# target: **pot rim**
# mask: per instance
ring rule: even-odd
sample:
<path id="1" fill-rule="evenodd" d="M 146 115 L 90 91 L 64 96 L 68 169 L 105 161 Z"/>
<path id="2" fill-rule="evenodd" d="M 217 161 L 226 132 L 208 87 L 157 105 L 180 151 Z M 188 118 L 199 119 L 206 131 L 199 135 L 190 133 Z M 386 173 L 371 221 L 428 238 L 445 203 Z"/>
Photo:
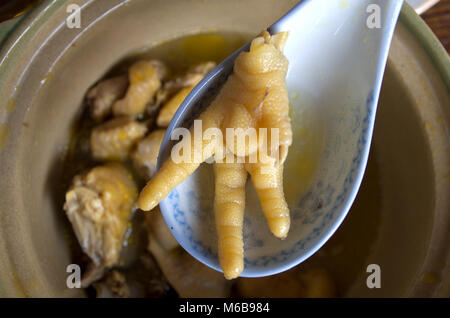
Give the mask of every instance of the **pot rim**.
<path id="1" fill-rule="evenodd" d="M 14 53 L 20 51 L 34 35 L 38 33 L 41 27 L 52 14 L 67 3 L 68 1 L 47 0 L 41 3 L 34 9 L 24 16 L 19 18 L 12 27 L 8 25 L 11 29 L 1 45 L 0 52 L 0 83 L 7 79 L 9 69 L 14 62 Z M 448 91 L 450 90 L 450 58 L 442 45 L 431 30 L 426 24 L 406 2 L 401 11 L 399 22 L 405 26 L 418 41 L 434 65 Z M 14 277 L 16 287 L 20 290 L 27 290 L 18 278 Z M 87 5 L 93 0 L 79 0 L 75 1 L 82 6 Z"/>

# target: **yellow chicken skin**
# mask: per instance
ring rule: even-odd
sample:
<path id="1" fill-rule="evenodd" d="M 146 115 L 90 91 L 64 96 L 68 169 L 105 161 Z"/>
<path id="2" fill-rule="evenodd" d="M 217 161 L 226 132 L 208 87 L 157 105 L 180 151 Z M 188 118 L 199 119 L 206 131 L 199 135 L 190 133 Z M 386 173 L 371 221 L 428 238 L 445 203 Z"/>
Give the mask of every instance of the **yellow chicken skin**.
<path id="1" fill-rule="evenodd" d="M 170 95 L 172 91 L 178 91 L 166 101 L 159 113 L 157 119 L 157 126 L 167 128 L 179 107 L 195 86 L 202 80 L 204 76 L 217 65 L 213 62 L 205 62 L 195 66 L 188 70 L 186 74 L 166 83 L 162 90 L 158 91 L 159 95 L 157 93 L 156 99 L 160 99 L 164 100 L 166 95 Z"/>
<path id="2" fill-rule="evenodd" d="M 129 74 L 129 87 L 124 98 L 115 102 L 113 106 L 113 112 L 115 116 L 120 116 L 124 115 L 135 116 L 143 113 L 148 103 L 153 99 L 155 94 L 161 85 L 161 78 L 165 76 L 166 71 L 163 65 L 159 61 L 148 61 L 142 60 L 135 63 L 130 67 Z"/>
<path id="3" fill-rule="evenodd" d="M 214 165 L 215 177 L 215 191 L 214 206 L 216 229 L 218 237 L 218 245 L 219 259 L 226 279 L 238 277 L 243 270 L 244 266 L 243 258 L 244 254 L 243 237 L 242 233 L 245 203 L 245 186 L 247 178 L 247 173 L 243 164 L 237 163 L 217 163 Z"/>
<path id="4" fill-rule="evenodd" d="M 169 100 L 161 109 L 158 115 L 157 120 L 157 125 L 160 127 L 168 127 L 174 115 L 184 100 L 189 94 L 194 87 L 188 87 L 182 89 Z"/>
<path id="5" fill-rule="evenodd" d="M 183 162 L 175 162 L 173 158 L 169 158 L 141 192 L 136 205 L 143 210 L 148 211 L 152 209 L 178 185 L 197 169 L 201 162 L 214 155 L 216 160 L 215 167 L 216 180 L 215 207 L 216 226 L 219 240 L 219 254 L 220 262 L 226 278 L 231 279 L 238 277 L 243 269 L 243 244 L 242 235 L 245 200 L 245 181 L 249 172 L 254 184 L 271 231 L 276 237 L 286 238 L 290 225 L 289 210 L 284 197 L 282 181 L 283 165 L 292 141 L 292 136 L 286 80 L 288 62 L 282 51 L 287 38 L 287 33 L 280 33 L 272 36 L 266 31 L 260 36 L 253 40 L 249 52 L 242 52 L 235 61 L 233 73 L 228 79 L 213 102 L 199 117 L 202 123 L 202 133 L 211 128 L 219 128 L 225 137 L 227 128 L 235 128 L 234 140 L 223 148 L 220 138 L 202 139 L 202 149 L 195 148 L 193 129 L 191 127 L 191 140 L 185 138 L 178 144 L 183 151 L 190 148 L 190 159 Z M 256 133 L 256 138 L 243 145 L 237 142 L 237 128 L 246 129 L 253 128 Z M 231 163 L 227 160 L 223 164 L 219 159 L 231 155 L 235 160 Z M 272 129 L 278 133 L 278 140 L 271 135 Z M 267 133 L 261 133 L 260 128 L 265 128 Z M 245 159 L 240 163 L 236 162 L 238 158 Z"/>
<path id="6" fill-rule="evenodd" d="M 134 144 L 144 137 L 147 131 L 146 125 L 136 121 L 127 116 L 122 116 L 110 120 L 94 128 L 92 131 L 90 139 L 90 145 L 93 158 L 104 161 L 107 160 L 125 160 L 128 156 Z"/>

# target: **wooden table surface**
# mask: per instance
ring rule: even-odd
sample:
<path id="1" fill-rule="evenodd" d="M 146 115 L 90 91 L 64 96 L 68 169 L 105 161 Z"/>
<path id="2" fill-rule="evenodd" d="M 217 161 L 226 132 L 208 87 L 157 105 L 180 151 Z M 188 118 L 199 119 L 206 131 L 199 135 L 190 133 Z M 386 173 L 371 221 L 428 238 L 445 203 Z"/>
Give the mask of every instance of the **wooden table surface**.
<path id="1" fill-rule="evenodd" d="M 446 49 L 449 54 L 450 48 L 450 0 L 441 0 L 440 2 L 431 8 L 422 15 L 422 17 L 430 27 L 442 43 Z"/>

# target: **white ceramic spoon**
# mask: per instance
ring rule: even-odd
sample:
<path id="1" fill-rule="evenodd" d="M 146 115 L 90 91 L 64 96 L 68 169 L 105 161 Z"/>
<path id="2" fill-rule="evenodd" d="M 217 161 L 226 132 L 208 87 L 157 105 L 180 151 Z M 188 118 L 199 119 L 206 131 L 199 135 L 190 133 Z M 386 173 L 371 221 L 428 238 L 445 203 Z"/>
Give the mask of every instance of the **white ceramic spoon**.
<path id="1" fill-rule="evenodd" d="M 305 260 L 320 248 L 338 228 L 352 205 L 362 180 L 368 158 L 378 99 L 391 41 L 403 0 L 304 0 L 268 29 L 272 33 L 286 31 L 290 33 L 284 52 L 290 63 L 287 82 L 293 116 L 294 143 L 290 150 L 285 170 L 285 191 L 289 192 L 287 199 L 290 206 L 292 222 L 288 238 L 282 241 L 271 234 L 261 211 L 252 186 L 248 186 L 244 226 L 245 270 L 241 276 L 254 277 L 270 275 L 289 269 Z M 191 255 L 207 265 L 221 271 L 217 256 L 217 245 L 212 204 L 213 200 L 214 186 L 211 168 L 205 163 L 199 170 L 176 188 L 160 205 L 165 220 L 177 240 Z M 163 142 L 159 158 L 159 165 L 167 158 L 174 143 L 170 138 L 172 131 L 178 127 L 189 127 L 193 121 L 208 104 L 232 71 L 235 59 L 240 52 L 249 48 L 248 43 L 220 64 L 199 83 L 181 105 L 169 127 Z M 311 158 L 306 158 L 304 153 L 308 153 Z M 314 168 L 314 174 L 308 173 Z"/>

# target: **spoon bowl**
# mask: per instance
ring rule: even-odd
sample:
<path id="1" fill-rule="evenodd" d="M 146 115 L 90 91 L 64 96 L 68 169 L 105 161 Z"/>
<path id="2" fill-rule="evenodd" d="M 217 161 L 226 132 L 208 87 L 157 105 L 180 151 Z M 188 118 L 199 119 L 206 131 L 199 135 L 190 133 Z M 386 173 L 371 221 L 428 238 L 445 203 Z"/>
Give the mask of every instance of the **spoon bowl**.
<path id="1" fill-rule="evenodd" d="M 296 6 L 268 29 L 271 34 L 288 30 L 290 34 L 284 52 L 290 63 L 287 80 L 291 109 L 294 142 L 290 149 L 284 172 L 284 186 L 291 213 L 291 228 L 287 238 L 281 241 L 270 233 L 251 182 L 248 182 L 244 226 L 245 267 L 241 277 L 257 277 L 271 275 L 284 271 L 304 261 L 319 249 L 331 236 L 343 221 L 355 198 L 363 177 L 369 153 L 379 93 L 392 37 L 403 0 L 367 0 L 361 1 L 329 0 L 306 0 Z M 211 165 L 203 164 L 197 171 L 175 189 L 160 204 L 161 211 L 170 230 L 181 246 L 195 258 L 216 270 L 221 271 L 218 259 L 213 209 L 214 181 Z M 249 48 L 248 44 L 229 57 L 206 76 L 192 91 L 179 108 L 168 128 L 162 144 L 158 162 L 159 166 L 167 159 L 175 142 L 170 136 L 176 127 L 188 127 L 208 105 L 232 71 L 234 59 L 243 51 Z"/>

